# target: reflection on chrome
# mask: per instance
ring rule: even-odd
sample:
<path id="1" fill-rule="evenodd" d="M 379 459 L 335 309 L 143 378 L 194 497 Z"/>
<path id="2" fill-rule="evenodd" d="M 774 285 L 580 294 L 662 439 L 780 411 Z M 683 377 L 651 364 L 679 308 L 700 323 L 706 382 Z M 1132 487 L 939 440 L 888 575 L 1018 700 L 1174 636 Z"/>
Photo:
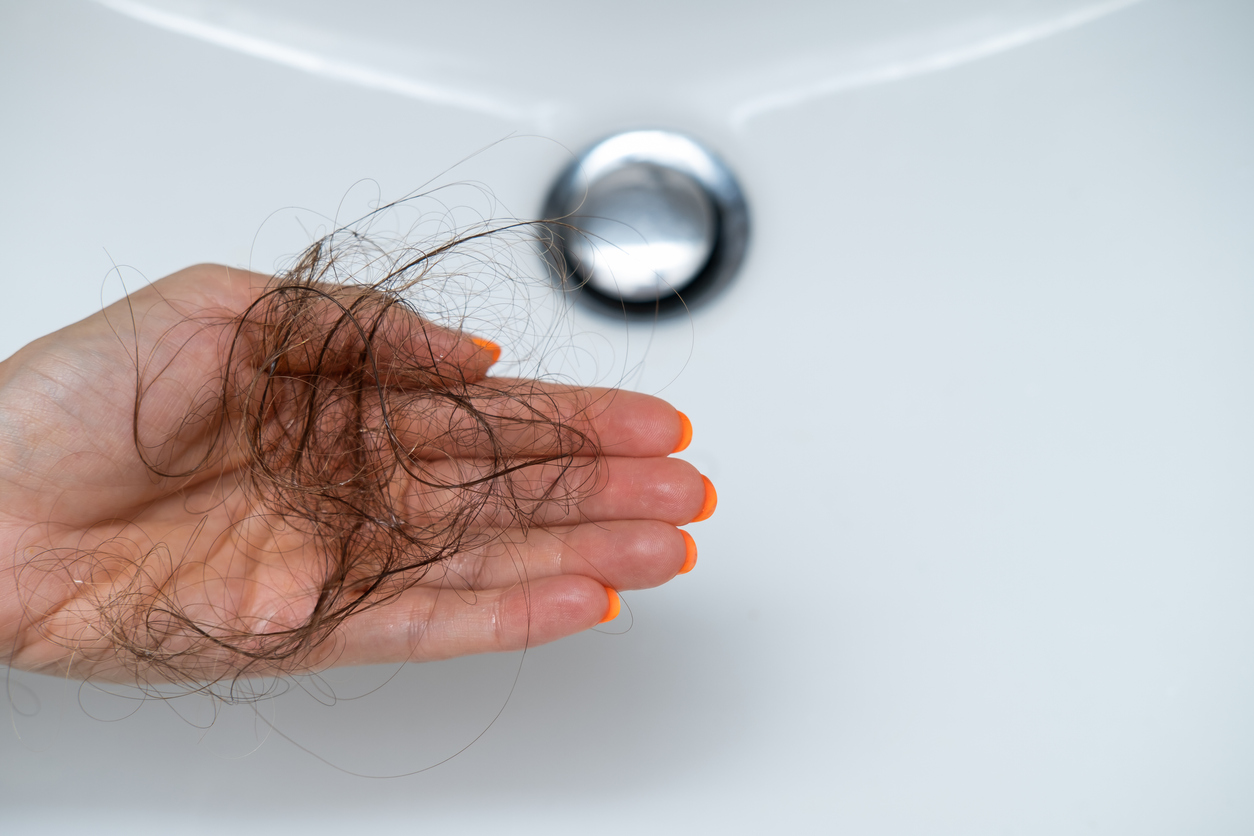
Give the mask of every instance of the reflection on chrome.
<path id="1" fill-rule="evenodd" d="M 629 314 L 652 315 L 682 312 L 729 282 L 742 261 L 749 231 L 745 199 L 734 177 L 723 163 L 688 137 L 662 131 L 634 131 L 610 137 L 593 146 L 558 178 L 544 208 L 551 240 L 547 243 L 549 261 L 559 285 L 602 307 Z"/>

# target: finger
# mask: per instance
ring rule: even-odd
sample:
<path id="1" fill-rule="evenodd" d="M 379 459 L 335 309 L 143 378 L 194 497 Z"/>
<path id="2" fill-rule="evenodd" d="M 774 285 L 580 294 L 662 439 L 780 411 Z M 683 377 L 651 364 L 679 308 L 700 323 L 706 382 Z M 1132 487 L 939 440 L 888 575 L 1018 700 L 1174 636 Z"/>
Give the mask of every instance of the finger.
<path id="1" fill-rule="evenodd" d="M 501 352 L 493 343 L 426 321 L 395 296 L 373 288 L 315 283 L 279 283 L 264 289 L 245 314 L 241 332 L 250 338 L 258 369 L 293 375 L 336 375 L 362 373 L 369 381 L 383 386 L 418 387 L 480 381 Z"/>
<path id="2" fill-rule="evenodd" d="M 624 520 L 549 528 L 514 529 L 485 545 L 462 553 L 433 569 L 423 583 L 463 590 L 486 590 L 544 578 L 566 575 L 583 575 L 617 590 L 653 588 L 667 582 L 695 561 L 695 545 L 686 532 L 666 523 L 648 520 Z"/>
<path id="3" fill-rule="evenodd" d="M 455 512 L 463 516 L 472 507 L 475 524 L 483 528 L 506 528 L 518 525 L 557 525 L 627 519 L 656 520 L 680 526 L 709 517 L 717 500 L 713 485 L 690 464 L 680 459 L 611 457 L 598 460 L 576 456 L 566 461 L 524 465 L 496 476 L 492 470 L 501 464 L 468 459 L 418 463 L 407 472 L 397 491 L 403 519 L 415 524 L 436 523 Z"/>
<path id="4" fill-rule="evenodd" d="M 471 593 L 443 589 L 413 588 L 388 604 L 357 614 L 342 624 L 336 639 L 313 663 L 313 667 L 430 661 L 472 654 L 517 650 L 540 645 L 593 627 L 609 614 L 612 593 L 594 579 L 576 575 L 543 578 L 527 584 Z"/>
<path id="5" fill-rule="evenodd" d="M 666 456 L 682 448 L 686 436 L 691 437 L 691 425 L 683 415 L 659 398 L 622 390 L 565 386 L 536 381 L 492 378 L 465 391 L 388 391 L 374 403 L 366 423 L 390 429 L 400 445 L 417 458 L 476 457 L 499 455 L 538 456 L 600 453 L 628 457 Z"/>

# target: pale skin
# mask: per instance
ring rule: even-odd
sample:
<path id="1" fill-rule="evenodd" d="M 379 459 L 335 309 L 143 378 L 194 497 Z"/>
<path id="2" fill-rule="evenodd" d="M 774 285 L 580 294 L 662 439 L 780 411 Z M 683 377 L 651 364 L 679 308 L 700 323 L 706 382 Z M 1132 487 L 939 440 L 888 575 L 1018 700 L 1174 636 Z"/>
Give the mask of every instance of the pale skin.
<path id="1" fill-rule="evenodd" d="M 100 603 L 136 580 L 134 556 L 162 543 L 165 557 L 143 564 L 151 582 L 179 590 L 180 606 L 215 623 L 225 620 L 260 630 L 286 622 L 312 608 L 313 549 L 297 535 L 237 524 L 266 509 L 242 507 L 250 494 L 237 488 L 237 458 L 228 455 L 194 478 L 156 477 L 141 459 L 135 445 L 136 349 L 143 369 L 161 368 L 161 385 L 150 390 L 141 413 L 140 436 L 161 437 L 175 432 L 190 403 L 220 380 L 225 362 L 221 329 L 258 297 L 269 276 L 205 264 L 181 271 L 138 291 L 104 311 L 32 343 L 0 364 L 0 662 L 15 668 L 75 678 L 134 682 L 136 664 L 120 657 L 101 624 Z M 680 528 L 712 510 L 712 488 L 693 466 L 671 456 L 684 435 L 683 419 L 670 404 L 648 395 L 534 384 L 542 409 L 570 407 L 574 422 L 598 440 L 604 457 L 597 488 L 539 513 L 537 527 L 508 532 L 465 551 L 395 600 L 352 616 L 301 663 L 306 671 L 337 665 L 418 662 L 543 644 L 594 627 L 611 612 L 617 590 L 649 589 L 671 580 L 693 556 Z M 431 352 L 431 361 L 468 380 L 487 379 L 494 357 L 468 335 L 437 328 L 412 315 L 413 350 Z M 205 658 L 199 671 L 230 677 L 230 659 Z M 422 450 L 423 428 L 399 418 L 399 431 Z M 510 441 L 523 449 L 537 441 L 520 435 Z M 177 572 L 178 584 L 152 573 Z M 194 447 L 194 428 L 180 435 Z M 275 672 L 262 666 L 248 675 Z"/>

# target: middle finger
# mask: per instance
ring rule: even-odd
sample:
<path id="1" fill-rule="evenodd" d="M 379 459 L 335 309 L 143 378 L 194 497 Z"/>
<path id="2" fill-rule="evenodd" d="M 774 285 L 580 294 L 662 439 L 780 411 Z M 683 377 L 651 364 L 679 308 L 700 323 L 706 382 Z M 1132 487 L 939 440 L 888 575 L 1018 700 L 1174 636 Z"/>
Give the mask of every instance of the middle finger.
<path id="1" fill-rule="evenodd" d="M 480 529 L 538 525 L 546 526 L 615 520 L 656 520 L 680 526 L 708 516 L 716 499 L 712 484 L 688 462 L 675 458 L 573 457 L 557 461 L 511 466 L 507 459 L 498 462 L 470 459 L 406 463 L 406 469 L 396 474 L 392 487 L 402 519 L 413 524 L 439 523 L 454 514 Z"/>

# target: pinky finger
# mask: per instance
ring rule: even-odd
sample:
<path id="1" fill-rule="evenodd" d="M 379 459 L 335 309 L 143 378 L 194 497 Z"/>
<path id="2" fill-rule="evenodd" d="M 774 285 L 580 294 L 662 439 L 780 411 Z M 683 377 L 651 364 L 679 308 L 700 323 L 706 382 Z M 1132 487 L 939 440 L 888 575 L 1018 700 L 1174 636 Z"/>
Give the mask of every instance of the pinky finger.
<path id="1" fill-rule="evenodd" d="M 618 614 L 618 594 L 587 577 L 574 575 L 543 578 L 509 588 L 473 592 L 420 588 L 411 589 L 394 601 L 355 616 L 344 623 L 315 667 L 432 661 L 476 654 L 518 650 L 543 644 L 583 631 Z"/>

